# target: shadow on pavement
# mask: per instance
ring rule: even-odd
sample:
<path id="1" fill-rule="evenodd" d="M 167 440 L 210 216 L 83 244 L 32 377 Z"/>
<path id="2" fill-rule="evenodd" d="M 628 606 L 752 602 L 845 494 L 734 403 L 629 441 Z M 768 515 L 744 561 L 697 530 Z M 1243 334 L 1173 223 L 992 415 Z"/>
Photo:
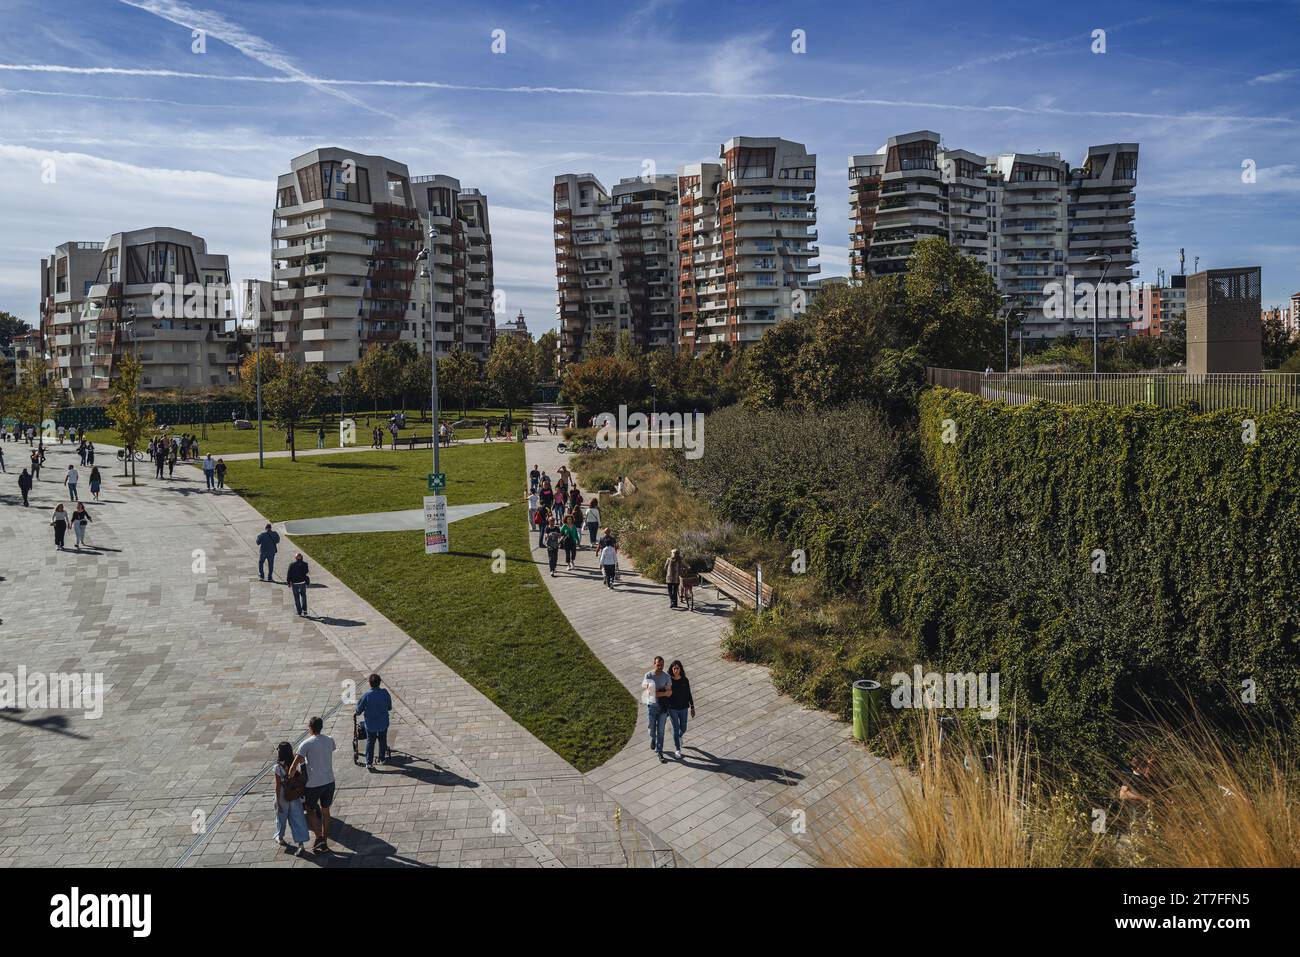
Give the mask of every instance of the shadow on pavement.
<path id="1" fill-rule="evenodd" d="M 685 746 L 685 751 L 692 751 L 704 757 L 705 761 L 692 761 L 684 758 L 680 763 L 688 767 L 715 772 L 753 782 L 770 781 L 788 786 L 794 786 L 803 779 L 803 775 L 789 769 L 742 760 L 731 760 L 720 758 L 697 747 Z"/>

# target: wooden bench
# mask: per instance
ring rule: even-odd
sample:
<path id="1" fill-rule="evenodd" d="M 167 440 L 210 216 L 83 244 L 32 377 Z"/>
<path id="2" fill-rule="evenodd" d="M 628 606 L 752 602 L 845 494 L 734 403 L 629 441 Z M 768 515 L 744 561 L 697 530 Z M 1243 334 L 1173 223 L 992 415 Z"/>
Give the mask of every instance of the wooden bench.
<path id="1" fill-rule="evenodd" d="M 411 436 L 409 439 L 409 448 L 413 450 L 419 445 L 423 445 L 432 449 L 433 440 L 433 436 Z"/>
<path id="2" fill-rule="evenodd" d="M 710 571 L 702 573 L 702 577 L 709 581 L 718 592 L 727 594 L 739 605 L 752 609 L 756 609 L 756 599 L 757 579 L 720 557 L 715 557 L 713 567 Z M 765 583 L 762 587 L 762 599 L 763 607 L 770 607 L 775 591 Z"/>

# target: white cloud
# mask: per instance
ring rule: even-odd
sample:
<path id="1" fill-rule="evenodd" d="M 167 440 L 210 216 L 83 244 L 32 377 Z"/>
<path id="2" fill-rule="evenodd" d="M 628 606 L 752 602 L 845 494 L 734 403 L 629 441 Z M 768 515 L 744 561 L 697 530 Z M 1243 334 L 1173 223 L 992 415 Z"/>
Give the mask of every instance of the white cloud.
<path id="1" fill-rule="evenodd" d="M 1300 70 L 1290 69 L 1288 70 L 1282 70 L 1257 76 L 1249 81 L 1249 85 L 1269 85 L 1287 80 L 1300 74 Z"/>

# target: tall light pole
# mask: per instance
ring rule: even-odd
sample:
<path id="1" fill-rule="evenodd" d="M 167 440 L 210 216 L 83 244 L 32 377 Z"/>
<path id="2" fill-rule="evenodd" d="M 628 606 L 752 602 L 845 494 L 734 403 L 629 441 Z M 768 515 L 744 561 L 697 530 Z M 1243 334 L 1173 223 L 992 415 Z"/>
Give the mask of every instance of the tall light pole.
<path id="1" fill-rule="evenodd" d="M 434 268 L 434 240 L 440 235 L 437 227 L 431 223 L 429 227 L 423 256 L 424 262 L 424 270 L 429 286 L 429 305 L 431 374 L 431 405 L 433 460 L 433 473 L 439 474 L 440 459 L 439 454 L 439 407 L 436 338 L 436 314 Z"/>
<path id="2" fill-rule="evenodd" d="M 1004 374 L 1009 374 L 1009 318 L 1010 314 L 1009 303 L 1014 297 L 1009 294 L 1001 294 L 1000 299 L 1004 322 Z"/>
<path id="3" fill-rule="evenodd" d="M 1085 259 L 1089 265 L 1101 265 L 1101 275 L 1094 288 L 1094 304 L 1092 320 L 1093 362 L 1094 399 L 1099 398 L 1099 350 L 1098 323 L 1100 287 L 1104 284 L 1106 274 L 1112 258 L 1099 252 Z"/>
<path id="4" fill-rule="evenodd" d="M 135 417 L 138 424 L 140 411 L 140 394 L 143 383 L 143 371 L 140 364 L 138 338 L 136 328 L 136 311 L 134 303 L 128 303 L 125 307 L 126 315 L 131 328 L 132 352 L 137 364 L 136 371 L 138 378 L 134 395 Z M 136 480 L 136 470 L 134 449 L 128 449 L 127 453 L 131 461 L 131 469 L 132 485 Z"/>
<path id="5" fill-rule="evenodd" d="M 258 423 L 258 454 L 259 468 L 264 468 L 263 418 L 260 367 L 261 342 L 260 337 L 260 295 L 253 309 L 254 319 L 255 370 L 256 412 Z"/>

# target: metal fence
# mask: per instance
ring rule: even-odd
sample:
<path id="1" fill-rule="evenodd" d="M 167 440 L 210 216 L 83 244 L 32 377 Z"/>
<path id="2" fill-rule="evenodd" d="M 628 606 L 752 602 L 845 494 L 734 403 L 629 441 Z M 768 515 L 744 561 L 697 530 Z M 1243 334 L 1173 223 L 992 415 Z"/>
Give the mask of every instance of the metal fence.
<path id="1" fill-rule="evenodd" d="M 929 368 L 926 376 L 930 384 L 965 392 L 1015 405 L 1041 400 L 1074 405 L 1096 402 L 1118 405 L 1145 403 L 1166 407 L 1189 403 L 1204 411 L 1239 409 L 1262 412 L 1279 405 L 1300 408 L 1300 373 L 1229 373 L 1195 374 L 1183 372 L 1170 373 L 983 373 L 965 370 Z"/>

